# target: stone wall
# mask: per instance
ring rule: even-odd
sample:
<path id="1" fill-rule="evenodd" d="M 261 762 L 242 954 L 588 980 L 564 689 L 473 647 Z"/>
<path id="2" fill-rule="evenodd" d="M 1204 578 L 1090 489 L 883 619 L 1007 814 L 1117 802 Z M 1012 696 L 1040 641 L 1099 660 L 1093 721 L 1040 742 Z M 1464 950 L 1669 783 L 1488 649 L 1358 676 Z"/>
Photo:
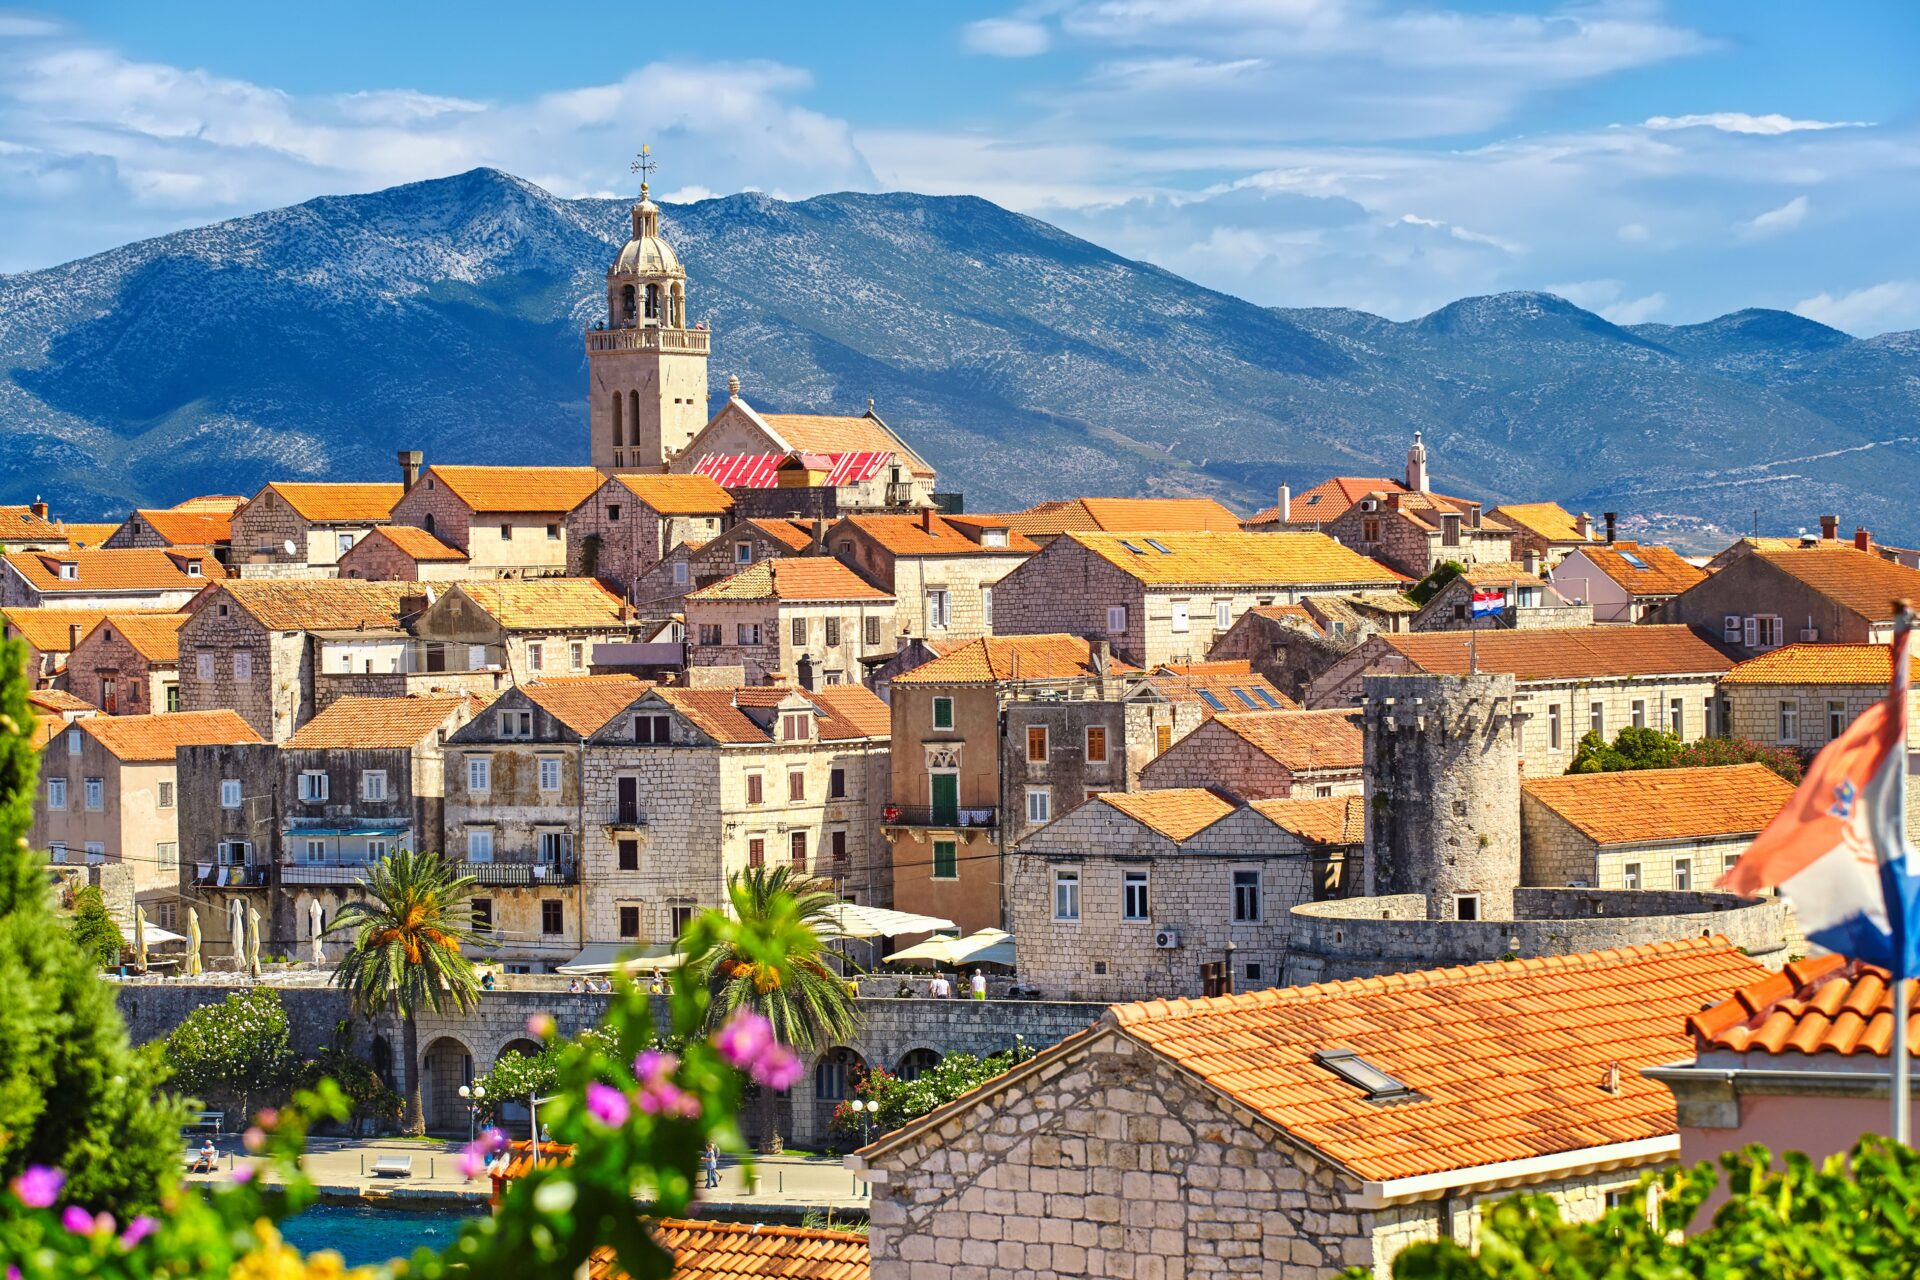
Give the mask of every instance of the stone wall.
<path id="1" fill-rule="evenodd" d="M 1294 773 L 1286 766 L 1221 724 L 1208 720 L 1142 769 L 1141 780 L 1144 789 L 1218 786 L 1243 799 L 1285 798 L 1294 794 Z M 1349 778 L 1357 791 L 1360 779 L 1357 767 Z"/>
<path id="2" fill-rule="evenodd" d="M 685 541 L 708 542 L 721 532 L 723 521 L 720 516 L 662 516 L 619 480 L 609 480 L 594 495 L 566 515 L 568 551 L 567 572 L 573 576 L 596 576 L 617 593 L 627 597 L 631 588 L 653 569 L 667 552 Z"/>
<path id="3" fill-rule="evenodd" d="M 1523 792 L 1521 815 L 1523 850 L 1522 871 L 1525 884 L 1541 886 L 1560 885 L 1609 889 L 1686 890 L 1710 887 L 1750 844 L 1756 832 L 1710 837 L 1626 844 L 1601 845 L 1530 794 Z"/>
<path id="4" fill-rule="evenodd" d="M 66 690 L 113 715 L 164 713 L 168 708 L 168 690 L 177 688 L 177 662 L 154 662 L 135 649 L 109 617 L 87 634 L 68 656 Z"/>
<path id="5" fill-rule="evenodd" d="M 1247 660 L 1254 671 L 1295 701 L 1304 701 L 1308 684 L 1364 638 L 1358 635 L 1336 638 L 1325 635 L 1304 621 L 1276 620 L 1248 610 L 1207 651 L 1208 661 Z"/>
<path id="6" fill-rule="evenodd" d="M 261 737 L 283 742 L 316 713 L 313 694 L 313 665 L 307 633 L 269 631 L 228 599 L 223 591 L 204 596 L 179 633 L 179 681 L 181 710 L 234 709 Z"/>

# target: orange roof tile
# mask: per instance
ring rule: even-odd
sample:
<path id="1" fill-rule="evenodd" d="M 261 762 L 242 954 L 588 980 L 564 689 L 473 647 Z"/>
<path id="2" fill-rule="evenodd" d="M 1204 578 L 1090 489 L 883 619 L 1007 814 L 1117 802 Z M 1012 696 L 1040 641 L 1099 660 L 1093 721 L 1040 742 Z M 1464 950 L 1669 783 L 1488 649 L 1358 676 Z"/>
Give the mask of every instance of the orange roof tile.
<path id="1" fill-rule="evenodd" d="M 1090 677 L 1096 674 L 1091 664 L 1091 646 L 1084 637 L 1053 633 L 1045 634 L 986 637 L 969 641 L 933 660 L 892 679 L 892 685 L 986 684 L 1015 680 L 1052 680 Z M 1134 672 L 1138 669 L 1110 657 L 1109 670 L 1115 672 Z"/>
<path id="2" fill-rule="evenodd" d="M 45 653 L 69 653 L 76 639 L 83 638 L 106 616 L 131 616 L 143 611 L 80 609 L 47 607 L 43 608 L 12 608 L 0 610 L 0 618 L 31 647 Z M 158 616 L 166 616 L 168 611 L 151 611 Z"/>
<path id="3" fill-rule="evenodd" d="M 1782 684 L 1831 684 L 1888 687 L 1891 674 L 1891 649 L 1886 644 L 1820 644 L 1809 643 L 1785 646 L 1735 665 L 1723 679 L 1722 683 L 1767 685 Z M 1913 674 L 1920 678 L 1920 658 L 1910 659 Z"/>
<path id="4" fill-rule="evenodd" d="M 88 635 L 103 628 L 109 628 L 138 654 L 150 662 L 169 663 L 178 662 L 178 632 L 189 616 L 181 613 L 114 612 L 105 616 Z"/>
<path id="5" fill-rule="evenodd" d="M 1175 842 L 1183 841 L 1241 807 L 1233 801 L 1205 788 L 1170 788 L 1148 791 L 1100 793 L 1093 798 Z"/>
<path id="6" fill-rule="evenodd" d="M 903 462 L 917 466 L 914 455 L 891 430 L 875 418 L 862 416 L 791 414 L 761 414 L 762 420 L 776 431 L 793 451 L 820 454 L 855 452 L 899 453 Z"/>
<path id="7" fill-rule="evenodd" d="M 765 1224 L 663 1219 L 654 1228 L 655 1239 L 673 1255 L 673 1275 L 681 1280 L 760 1280 L 777 1277 L 787 1280 L 866 1280 L 870 1273 L 870 1246 L 866 1235 L 853 1232 Z M 626 1280 L 610 1248 L 599 1248 L 589 1260 L 587 1280 Z"/>
<path id="8" fill-rule="evenodd" d="M 1311 711 L 1293 710 L 1215 714 L 1214 721 L 1272 759 L 1295 772 L 1318 770 L 1359 770 L 1364 762 L 1364 735 L 1345 709 Z M 1180 749 L 1177 742 L 1169 751 Z"/>
<path id="9" fill-rule="evenodd" d="M 808 523 L 796 519 L 782 518 L 753 518 L 739 522 L 741 526 L 749 526 L 794 551 L 806 551 L 812 544 L 811 528 Z"/>
<path id="10" fill-rule="evenodd" d="M 355 696 L 341 697 L 300 728 L 284 745 L 287 750 L 349 748 L 407 748 L 432 734 L 460 710 L 475 711 L 482 703 L 471 694 L 417 694 L 398 697 Z"/>
<path id="11" fill-rule="evenodd" d="M 196 590 L 226 576 L 226 569 L 209 555 L 181 556 L 185 548 L 139 548 L 117 549 L 90 548 L 78 550 L 15 552 L 4 557 L 6 563 L 42 595 L 89 594 L 104 592 L 140 593 L 161 591 Z M 78 575 L 71 579 L 61 577 L 61 564 L 73 564 Z M 199 567 L 199 574 L 190 574 L 181 566 L 189 562 Z"/>
<path id="12" fill-rule="evenodd" d="M 719 515 L 733 510 L 734 498 L 711 477 L 697 474 L 619 474 L 613 478 L 643 503 L 661 515 Z"/>
<path id="13" fill-rule="evenodd" d="M 1240 532 L 1240 517 L 1211 498 L 1080 498 L 1039 503 L 1025 511 L 1002 516 L 1008 527 L 1022 534 L 1052 535 L 1070 531 L 1134 533 L 1213 531 L 1227 533 Z"/>
<path id="14" fill-rule="evenodd" d="M 1188 672 L 1172 666 L 1164 666 L 1147 676 L 1147 683 L 1169 702 L 1198 703 L 1207 717 L 1220 712 L 1297 710 L 1299 704 L 1260 675 L 1225 672 Z"/>
<path id="15" fill-rule="evenodd" d="M 67 691 L 56 689 L 30 690 L 25 697 L 39 710 L 56 714 L 68 712 L 94 712 L 100 709 Z"/>
<path id="16" fill-rule="evenodd" d="M 888 594 L 872 586 L 835 559 L 820 557 L 784 557 L 762 562 L 728 578 L 692 592 L 685 597 L 689 601 L 759 600 L 770 599 L 793 602 L 892 599 Z"/>
<path id="17" fill-rule="evenodd" d="M 508 630 L 527 630 L 543 628 L 568 629 L 603 629 L 620 627 L 626 622 L 623 601 L 594 578 L 533 578 L 460 582 L 454 587 Z"/>
<path id="18" fill-rule="evenodd" d="M 1784 971 L 1736 989 L 1730 996 L 1687 1019 L 1698 1052 L 1724 1050 L 1740 1053 L 1890 1056 L 1895 1026 L 1893 988 L 1889 971 L 1836 954 L 1790 962 Z M 1909 1054 L 1920 1054 L 1920 1041 L 1914 1013 L 1909 1019 Z M 1920 1005 L 1909 986 L 1910 1010 Z"/>
<path id="19" fill-rule="evenodd" d="M 1510 526 L 1532 533 L 1550 542 L 1585 542 L 1589 540 L 1578 531 L 1575 516 L 1556 503 L 1543 502 L 1539 503 L 1503 504 L 1494 508 L 1487 514 Z"/>
<path id="20" fill-rule="evenodd" d="M 446 543 L 433 534 L 423 529 L 405 525 L 385 524 L 376 527 L 361 541 L 370 541 L 377 538 L 385 540 L 401 553 L 414 561 L 439 562 L 467 561 L 469 557 L 467 553 Z"/>
<path id="21" fill-rule="evenodd" d="M 890 707 L 862 684 L 825 685 L 815 690 L 803 690 L 802 694 L 824 713 L 825 718 L 819 727 L 819 736 L 830 739 L 867 738 L 889 738 L 891 733 Z"/>
<path id="22" fill-rule="evenodd" d="M 1755 551 L 1753 556 L 1814 589 L 1871 622 L 1888 621 L 1894 617 L 1893 602 L 1898 599 L 1920 600 L 1920 572 L 1844 545 L 1826 543 L 1819 546 L 1785 551 Z"/>
<path id="23" fill-rule="evenodd" d="M 101 548 L 121 526 L 113 523 L 79 522 L 62 522 L 60 527 L 66 538 L 68 547 L 74 549 Z"/>
<path id="24" fill-rule="evenodd" d="M 422 596 L 421 584 L 409 582 L 373 582 L 354 579 L 254 579 L 231 579 L 220 584 L 220 591 L 266 629 L 292 631 L 391 629 L 399 626 L 403 601 Z M 208 607 L 212 601 L 201 601 L 198 608 Z"/>
<path id="25" fill-rule="evenodd" d="M 518 686 L 529 699 L 574 733 L 584 735 L 596 732 L 650 687 L 649 683 L 631 675 L 614 674 L 547 678 Z"/>
<path id="26" fill-rule="evenodd" d="M 832 686 L 827 689 L 808 691 L 782 685 L 762 685 L 731 688 L 698 688 L 664 687 L 653 690 L 657 696 L 709 737 L 722 744 L 765 743 L 773 741 L 778 717 L 767 713 L 756 719 L 747 709 L 769 712 L 797 696 L 812 705 L 819 716 L 815 732 L 821 740 L 838 740 L 890 736 L 890 714 L 885 704 L 862 686 Z"/>
<path id="27" fill-rule="evenodd" d="M 1536 574 L 1527 572 L 1524 564 L 1516 562 L 1482 562 L 1465 568 L 1460 576 L 1473 586 L 1505 586 L 1512 585 L 1546 587 L 1550 585 L 1545 580 Z"/>
<path id="28" fill-rule="evenodd" d="M 1290 524 L 1322 524 L 1333 520 L 1369 493 L 1384 491 L 1406 491 L 1402 482 L 1384 477 L 1334 477 L 1290 497 Z M 1249 526 L 1278 523 L 1278 504 L 1249 516 L 1245 523 Z"/>
<path id="29" fill-rule="evenodd" d="M 1688 562 L 1670 548 L 1662 545 L 1645 545 L 1628 541 L 1616 541 L 1612 543 L 1595 543 L 1578 548 L 1570 554 L 1584 557 L 1600 572 L 1633 596 L 1670 596 L 1678 594 L 1707 579 L 1706 572 Z M 1640 565 L 1633 564 L 1629 556 L 1639 559 Z"/>
<path id="30" fill-rule="evenodd" d="M 89 716 L 73 722 L 123 763 L 172 761 L 176 748 L 183 746 L 263 742 L 262 738 L 234 710 L 222 709 L 145 715 Z"/>
<path id="31" fill-rule="evenodd" d="M 51 543 L 62 541 L 67 536 L 62 528 L 46 518 L 35 514 L 30 506 L 24 505 L 0 505 L 0 541 L 44 540 Z"/>
<path id="32" fill-rule="evenodd" d="M 1355 845 L 1365 843 L 1365 799 L 1360 795 L 1327 797 L 1307 797 L 1253 800 L 1248 806 L 1281 828 L 1309 842 L 1328 845 Z"/>
<path id="33" fill-rule="evenodd" d="M 271 482 L 265 488 L 273 491 L 304 519 L 314 522 L 378 523 L 386 521 L 393 506 L 403 495 L 403 486 L 397 483 L 345 482 Z"/>
<path id="34" fill-rule="evenodd" d="M 178 512 L 195 512 L 223 514 L 230 517 L 246 504 L 247 497 L 235 495 L 203 495 L 186 499 L 173 505 L 170 510 Z"/>
<path id="35" fill-rule="evenodd" d="M 1319 533 L 1250 534 L 1246 533 L 1180 533 L 1133 535 L 1068 532 L 1058 542 L 1078 544 L 1147 586 L 1283 585 L 1320 586 L 1352 584 L 1356 586 L 1398 586 L 1407 578 Z"/>
<path id="36" fill-rule="evenodd" d="M 1728 766 L 1577 774 L 1523 779 L 1522 790 L 1588 837 L 1603 845 L 1757 834 L 1782 809 L 1796 788 L 1760 763 L 1747 763 Z"/>
<path id="37" fill-rule="evenodd" d="M 1706 1001 L 1765 974 L 1760 965 L 1717 937 L 1269 990 L 1209 999 L 1155 1001 L 1114 1007 L 1107 1018 L 1124 1033 L 1365 1179 L 1385 1181 L 1675 1134 L 1675 1101 L 1666 1086 L 1642 1077 L 1639 1069 L 1673 1061 L 1689 1047 L 1685 1021 Z M 1317 1051 L 1345 1048 L 1412 1089 L 1411 1097 L 1378 1102 L 1313 1059 Z M 1611 1064 L 1619 1064 L 1617 1093 L 1606 1088 Z"/>
<path id="38" fill-rule="evenodd" d="M 1039 549 L 1028 537 L 1008 530 L 1004 546 L 987 546 L 978 537 L 979 525 L 971 533 L 959 523 L 934 514 L 925 517 L 914 515 L 851 515 L 842 521 L 894 556 L 936 556 L 990 554 L 1020 555 L 1033 553 Z"/>
<path id="39" fill-rule="evenodd" d="M 129 521 L 139 521 L 170 545 L 187 544 L 210 545 L 230 540 L 231 511 L 172 509 L 135 509 Z"/>
<path id="40" fill-rule="evenodd" d="M 1184 663 L 1163 663 L 1156 667 L 1152 674 L 1157 675 L 1214 676 L 1247 675 L 1252 673 L 1251 660 L 1214 660 Z"/>
<path id="41" fill-rule="evenodd" d="M 1669 624 L 1472 632 L 1479 671 L 1512 674 L 1521 681 L 1554 680 L 1664 674 L 1717 674 L 1730 670 L 1733 661 L 1700 633 L 1685 625 Z M 1438 674 L 1466 674 L 1470 651 L 1466 636 L 1457 632 L 1381 634 L 1369 641 L 1401 655 L 1420 670 Z"/>
<path id="42" fill-rule="evenodd" d="M 604 477 L 593 467 L 494 466 L 436 465 L 428 468 L 427 476 L 435 478 L 475 513 L 566 513 L 597 491 Z"/>

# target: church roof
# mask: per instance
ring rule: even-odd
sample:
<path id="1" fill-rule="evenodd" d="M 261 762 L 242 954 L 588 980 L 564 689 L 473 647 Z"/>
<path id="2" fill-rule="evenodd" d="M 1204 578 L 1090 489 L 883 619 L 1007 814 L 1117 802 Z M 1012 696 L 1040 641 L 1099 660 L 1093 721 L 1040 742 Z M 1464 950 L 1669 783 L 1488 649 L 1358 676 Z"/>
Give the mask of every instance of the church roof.
<path id="1" fill-rule="evenodd" d="M 804 453 L 793 455 L 782 453 L 750 454 L 711 454 L 699 459 L 694 473 L 726 488 L 771 488 L 776 486 L 780 464 L 789 456 L 798 456 L 809 469 L 828 473 L 825 483 L 828 487 L 859 483 L 870 479 L 896 455 L 892 449 L 818 454 Z"/>

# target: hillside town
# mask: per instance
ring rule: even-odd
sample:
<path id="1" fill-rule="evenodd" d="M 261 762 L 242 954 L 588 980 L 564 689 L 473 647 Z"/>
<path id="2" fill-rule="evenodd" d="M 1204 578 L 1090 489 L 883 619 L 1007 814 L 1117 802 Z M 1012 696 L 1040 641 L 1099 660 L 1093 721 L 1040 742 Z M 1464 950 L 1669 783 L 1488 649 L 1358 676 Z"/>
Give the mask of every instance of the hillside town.
<path id="1" fill-rule="evenodd" d="M 919 1278 L 1386 1275 L 1409 1242 L 1474 1239 L 1486 1206 L 1517 1189 L 1550 1194 L 1574 1220 L 1616 1209 L 1649 1171 L 1762 1143 L 1827 1156 L 1880 1127 L 1892 1015 L 1885 973 L 1822 951 L 1784 898 L 1720 883 L 1791 799 L 1808 761 L 1887 694 L 1900 601 L 1920 599 L 1920 557 L 1838 513 L 1779 513 L 1816 534 L 1744 537 L 1709 557 L 1617 536 L 1628 513 L 1442 491 L 1473 470 L 1409 421 L 1400 475 L 1290 476 L 1263 510 L 1237 512 L 1210 496 L 1061 494 L 1022 511 L 972 511 L 965 474 L 939 474 L 914 447 L 912 415 L 872 399 L 836 414 L 771 411 L 801 396 L 724 364 L 728 335 L 694 321 L 690 281 L 645 184 L 583 341 L 588 465 L 480 465 L 400 447 L 389 474 L 277 478 L 251 494 L 205 494 L 106 524 L 64 521 L 56 495 L 0 508 L 0 622 L 24 650 L 39 772 L 30 835 L 66 900 L 96 888 L 127 947 L 112 976 L 135 1039 L 160 1039 L 196 1006 L 257 985 L 279 988 L 300 1035 L 318 1046 L 346 1016 L 332 981 L 371 873 L 403 851 L 433 851 L 470 882 L 478 1006 L 420 1015 L 416 1047 L 389 1017 L 362 1019 L 354 1048 L 393 1089 L 419 1088 L 429 1131 L 468 1136 L 476 1081 L 530 1043 L 530 1015 L 570 1036 L 594 1027 L 615 983 L 670 983 L 698 916 L 731 910 L 741 874 L 779 867 L 833 895 L 827 947 L 862 1011 L 859 1029 L 810 1053 L 796 1082 L 741 1119 L 751 1138 L 840 1150 L 865 1235 L 791 1224 L 743 1245 L 718 1225 L 673 1247 L 789 1259 L 793 1276 Z M 950 1055 L 1013 1051 L 1012 1069 L 902 1126 L 848 1140 L 843 1118 L 871 1072 L 912 1080 Z"/>

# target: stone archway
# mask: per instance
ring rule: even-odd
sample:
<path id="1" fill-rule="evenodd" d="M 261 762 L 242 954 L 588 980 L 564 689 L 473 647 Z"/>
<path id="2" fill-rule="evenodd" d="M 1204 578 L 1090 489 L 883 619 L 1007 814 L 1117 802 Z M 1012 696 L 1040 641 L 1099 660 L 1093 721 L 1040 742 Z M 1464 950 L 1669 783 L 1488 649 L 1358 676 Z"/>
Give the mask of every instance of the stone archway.
<path id="1" fill-rule="evenodd" d="M 904 1081 L 916 1080 L 920 1075 L 938 1065 L 944 1056 L 937 1051 L 927 1047 L 918 1047 L 908 1051 L 899 1058 L 894 1074 Z"/>
<path id="2" fill-rule="evenodd" d="M 433 1040 L 424 1051 L 422 1059 L 423 1099 L 428 1130 L 444 1132 L 464 1132 L 468 1125 L 468 1117 L 465 1104 L 459 1096 L 459 1087 L 471 1082 L 474 1074 L 474 1058 L 467 1045 L 455 1037 L 443 1035 Z"/>

